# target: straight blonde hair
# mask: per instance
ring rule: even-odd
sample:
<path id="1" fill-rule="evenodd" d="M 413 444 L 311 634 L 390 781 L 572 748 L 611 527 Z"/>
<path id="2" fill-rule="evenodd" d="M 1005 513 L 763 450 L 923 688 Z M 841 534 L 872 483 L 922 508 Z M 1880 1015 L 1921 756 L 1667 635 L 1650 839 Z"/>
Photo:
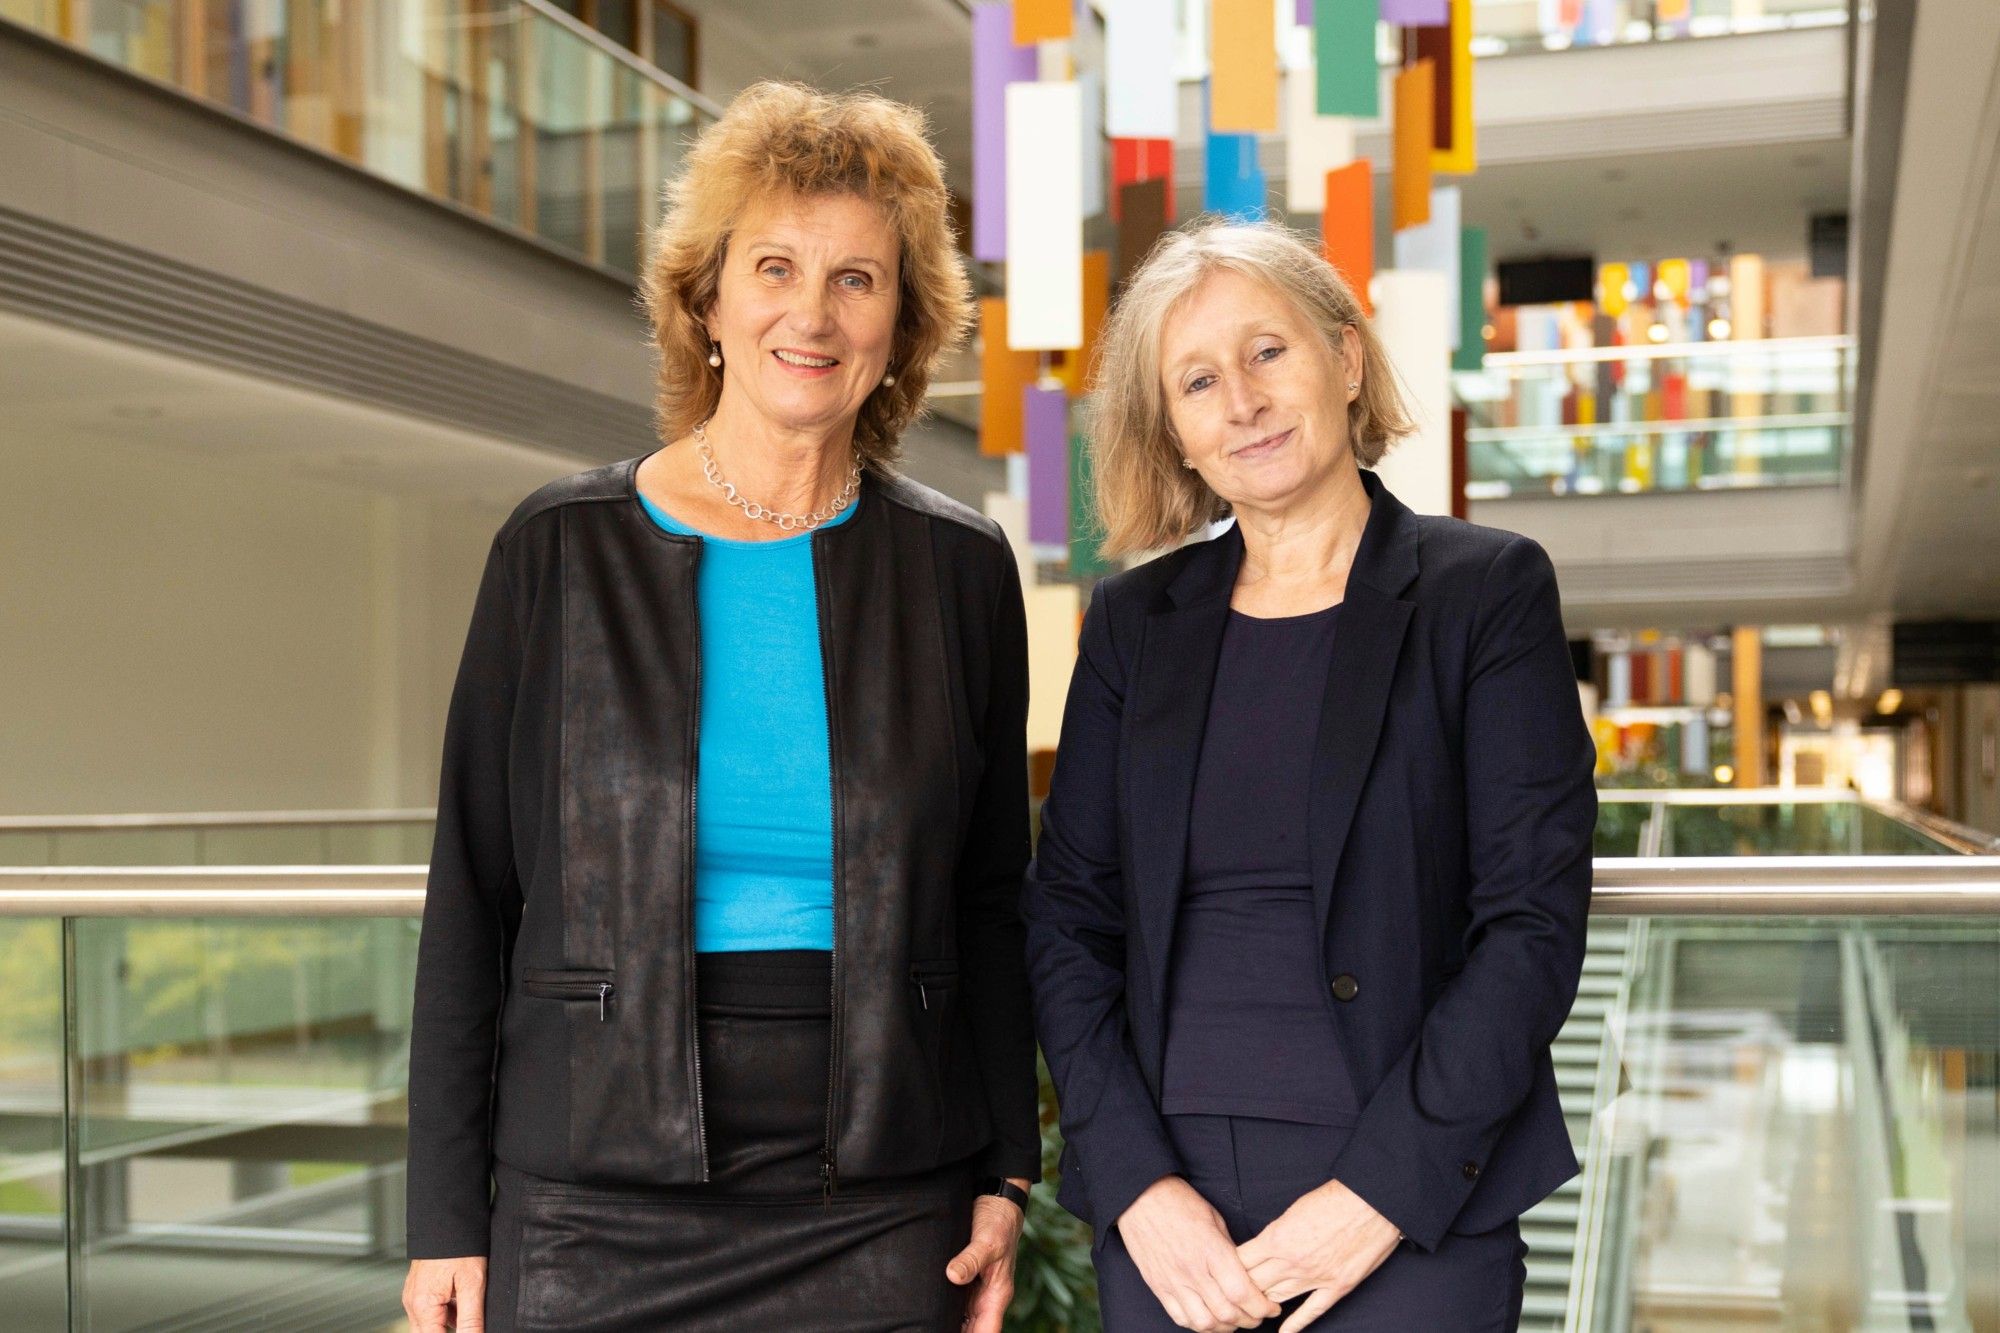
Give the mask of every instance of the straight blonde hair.
<path id="1" fill-rule="evenodd" d="M 1330 354 L 1338 360 L 1344 328 L 1356 329 L 1364 356 L 1360 395 L 1346 406 L 1349 435 L 1357 464 L 1371 468 L 1396 440 L 1415 431 L 1385 350 L 1346 280 L 1307 239 L 1278 225 L 1203 218 L 1162 237 L 1128 281 L 1102 333 L 1092 386 L 1094 404 L 1090 449 L 1105 554 L 1123 555 L 1173 546 L 1229 512 L 1228 506 L 1194 471 L 1182 466 L 1182 452 L 1172 429 L 1160 367 L 1162 330 L 1176 310 L 1212 272 L 1228 269 L 1267 286 L 1290 302 L 1322 338 Z"/>

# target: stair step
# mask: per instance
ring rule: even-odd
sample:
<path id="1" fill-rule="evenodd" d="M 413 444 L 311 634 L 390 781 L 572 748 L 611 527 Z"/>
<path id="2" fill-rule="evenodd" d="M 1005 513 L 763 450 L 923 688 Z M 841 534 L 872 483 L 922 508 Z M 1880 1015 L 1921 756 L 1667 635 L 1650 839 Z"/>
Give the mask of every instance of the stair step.
<path id="1" fill-rule="evenodd" d="M 1611 997 L 1602 995 L 1579 994 L 1571 1009 L 1571 1017 L 1583 1016 L 1600 1019 L 1607 1013 L 1611 1003 Z"/>
<path id="2" fill-rule="evenodd" d="M 1533 1253 L 1549 1255 L 1568 1255 L 1574 1251 L 1575 1231 L 1573 1225 L 1543 1223 L 1524 1218 L 1521 1224 L 1521 1233 Z"/>
<path id="3" fill-rule="evenodd" d="M 1528 1283 L 1534 1287 L 1567 1289 L 1571 1272 L 1571 1260 L 1567 1257 L 1538 1257 L 1532 1250 L 1526 1261 Z"/>
<path id="4" fill-rule="evenodd" d="M 1567 1305 L 1567 1286 L 1560 1292 L 1529 1291 L 1525 1293 L 1522 1310 L 1523 1321 L 1529 1318 L 1561 1320 L 1565 1316 Z"/>

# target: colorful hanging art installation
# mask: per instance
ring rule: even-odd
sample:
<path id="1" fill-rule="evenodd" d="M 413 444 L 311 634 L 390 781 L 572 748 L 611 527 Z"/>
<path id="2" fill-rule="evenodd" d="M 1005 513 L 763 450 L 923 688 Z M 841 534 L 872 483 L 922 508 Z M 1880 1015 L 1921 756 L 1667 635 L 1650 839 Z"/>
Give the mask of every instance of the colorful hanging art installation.
<path id="1" fill-rule="evenodd" d="M 989 496 L 988 510 L 1020 548 L 1029 587 L 1031 636 L 1074 633 L 1075 597 L 1043 595 L 1107 571 L 1096 526 L 1084 426 L 1095 339 L 1125 280 L 1165 230 L 1190 210 L 1318 228 L 1324 253 L 1394 344 L 1393 357 L 1413 386 L 1419 433 L 1397 450 L 1397 495 L 1421 510 L 1451 513 L 1464 433 L 1452 430 L 1449 372 L 1480 368 L 1487 340 L 1485 232 L 1462 226 L 1455 178 L 1477 170 L 1469 0 L 1210 0 L 1199 32 L 1177 30 L 1174 7 L 1155 0 L 1018 0 L 973 4 L 973 189 L 970 248 L 973 259 L 997 265 L 1006 295 L 980 302 L 981 452 L 1009 458 L 1008 491 Z M 1388 123 L 1388 162 L 1356 157 L 1357 122 Z M 1377 271 L 1377 188 L 1387 189 L 1390 268 Z M 1684 269 L 1660 275 L 1676 295 L 1691 282 Z M 1031 681 L 1035 694 L 1064 693 L 1063 680 Z M 1049 671 L 1068 668 L 1063 654 L 1041 653 Z M 1587 8 L 1591 0 L 1542 0 Z"/>

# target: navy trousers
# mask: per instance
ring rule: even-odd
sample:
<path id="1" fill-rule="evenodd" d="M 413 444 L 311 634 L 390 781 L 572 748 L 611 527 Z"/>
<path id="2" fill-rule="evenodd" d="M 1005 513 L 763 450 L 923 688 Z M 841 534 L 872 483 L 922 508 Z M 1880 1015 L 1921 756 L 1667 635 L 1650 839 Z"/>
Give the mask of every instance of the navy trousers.
<path id="1" fill-rule="evenodd" d="M 1448 1231 L 1435 1251 L 1427 1254 L 1407 1241 L 1310 1328 L 1313 1333 L 1409 1333 L 1412 1329 L 1455 1333 L 1510 1333 L 1518 1328 L 1526 1276 L 1526 1247 L 1516 1220 L 1487 1232 L 1463 1235 Z M 1166 1119 L 1189 1183 L 1223 1215 L 1232 1238 L 1240 1245 L 1258 1233 L 1301 1196 L 1332 1178 L 1332 1165 L 1349 1131 L 1343 1128 L 1234 1117 L 1178 1115 Z M 1176 1333 L 1177 1327 L 1148 1288 L 1114 1227 L 1094 1255 L 1105 1333 Z M 1284 1306 L 1286 1317 L 1305 1301 L 1302 1296 Z M 1283 1316 L 1261 1326 L 1275 1333 Z"/>

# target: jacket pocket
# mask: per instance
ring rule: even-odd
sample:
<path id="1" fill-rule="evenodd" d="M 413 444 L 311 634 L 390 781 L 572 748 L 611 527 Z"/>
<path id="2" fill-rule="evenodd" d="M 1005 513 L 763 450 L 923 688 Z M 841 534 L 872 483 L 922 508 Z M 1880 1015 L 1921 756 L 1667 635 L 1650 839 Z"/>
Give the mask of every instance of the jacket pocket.
<path id="1" fill-rule="evenodd" d="M 959 981 L 959 966 L 956 960 L 914 961 L 910 970 L 911 983 L 917 994 L 918 1026 L 931 1076 L 933 1096 L 937 1111 L 937 1150 L 941 1151 L 951 1114 L 947 1091 L 950 1085 L 951 1033 L 957 1018 L 956 1010 Z"/>
<path id="2" fill-rule="evenodd" d="M 911 980 L 918 990 L 920 1007 L 927 1012 L 936 1004 L 941 1004 L 955 994 L 959 976 L 959 965 L 955 959 L 912 963 Z"/>
<path id="3" fill-rule="evenodd" d="M 608 1018 L 609 1005 L 615 992 L 613 973 L 610 969 L 581 968 L 524 969 L 522 975 L 523 989 L 529 996 L 560 1001 L 586 1002 L 596 1005 L 600 1022 Z"/>

